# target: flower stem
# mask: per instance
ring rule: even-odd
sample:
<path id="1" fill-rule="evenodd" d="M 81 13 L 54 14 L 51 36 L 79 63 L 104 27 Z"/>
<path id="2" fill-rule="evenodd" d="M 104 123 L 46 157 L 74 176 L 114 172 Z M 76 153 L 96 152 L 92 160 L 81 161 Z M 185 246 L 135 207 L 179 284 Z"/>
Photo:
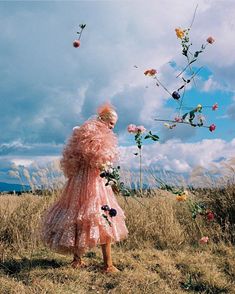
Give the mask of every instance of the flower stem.
<path id="1" fill-rule="evenodd" d="M 164 122 L 169 122 L 179 124 L 186 124 L 193 125 L 189 122 L 183 121 L 177 122 L 179 121 L 170 120 L 158 119 L 154 119 L 155 121 Z M 203 125 L 199 127 L 209 128 L 209 126 L 205 126 Z"/>
<path id="2" fill-rule="evenodd" d="M 81 38 L 81 34 L 82 36 L 83 29 L 81 29 L 79 36 L 79 41 Z"/>
<path id="3" fill-rule="evenodd" d="M 161 85 L 164 90 L 165 90 L 171 97 L 172 93 L 170 93 L 170 91 L 161 83 L 159 79 L 155 76 L 154 79 L 156 79 L 159 85 Z"/>
<path id="4" fill-rule="evenodd" d="M 200 232 L 202 238 L 204 234 L 203 233 L 196 219 L 196 217 L 194 220 L 197 228 L 198 228 L 199 233 Z M 190 211 L 192 210 L 192 204 L 190 202 L 186 202 L 188 206 Z"/>
<path id="5" fill-rule="evenodd" d="M 139 152 L 140 166 L 140 191 L 142 195 L 142 150 L 141 147 Z"/>

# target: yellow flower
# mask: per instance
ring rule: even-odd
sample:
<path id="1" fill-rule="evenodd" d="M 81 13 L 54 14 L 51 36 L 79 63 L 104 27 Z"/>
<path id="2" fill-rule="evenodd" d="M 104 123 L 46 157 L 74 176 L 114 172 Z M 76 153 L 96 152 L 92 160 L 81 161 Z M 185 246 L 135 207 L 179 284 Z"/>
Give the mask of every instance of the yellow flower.
<path id="1" fill-rule="evenodd" d="M 183 38 L 185 33 L 183 32 L 185 31 L 180 28 L 176 28 L 175 31 L 178 38 L 182 39 Z"/>
<path id="2" fill-rule="evenodd" d="M 200 111 L 202 110 L 202 106 L 203 105 L 199 104 L 197 106 L 197 111 L 201 112 Z"/>
<path id="3" fill-rule="evenodd" d="M 187 200 L 188 192 L 189 191 L 184 190 L 186 191 L 184 191 L 180 194 L 176 196 L 176 200 L 180 202 L 182 201 L 186 201 Z"/>
<path id="4" fill-rule="evenodd" d="M 177 195 L 176 198 L 177 201 L 181 202 L 186 201 L 187 198 L 186 195 Z"/>

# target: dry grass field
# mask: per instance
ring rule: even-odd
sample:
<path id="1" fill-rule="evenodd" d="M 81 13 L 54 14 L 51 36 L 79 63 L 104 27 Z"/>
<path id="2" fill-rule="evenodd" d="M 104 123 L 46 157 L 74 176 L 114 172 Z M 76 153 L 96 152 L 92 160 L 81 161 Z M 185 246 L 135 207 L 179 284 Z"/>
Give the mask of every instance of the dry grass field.
<path id="1" fill-rule="evenodd" d="M 232 183 L 222 189 L 202 189 L 190 194 L 187 201 L 177 202 L 175 196 L 169 192 L 160 190 L 155 190 L 135 200 L 129 197 L 126 202 L 122 196 L 116 196 L 126 215 L 126 221 L 129 231 L 129 239 L 113 246 L 113 260 L 120 272 L 113 274 L 102 274 L 102 257 L 100 248 L 87 252 L 84 258 L 88 267 L 81 269 L 71 269 L 70 264 L 72 256 L 64 256 L 51 251 L 43 246 L 39 237 L 38 228 L 42 213 L 58 195 L 40 196 L 30 195 L 16 196 L 4 195 L 0 196 L 0 293 L 33 293 L 124 293 L 176 293 L 235 293 L 235 254 L 234 245 L 235 191 L 235 187 Z M 188 200 L 202 199 L 215 213 L 215 218 L 212 222 L 207 220 L 202 216 L 197 216 L 196 221 L 192 218 L 188 203 Z M 203 236 L 209 236 L 209 243 L 201 244 L 197 241 Z"/>

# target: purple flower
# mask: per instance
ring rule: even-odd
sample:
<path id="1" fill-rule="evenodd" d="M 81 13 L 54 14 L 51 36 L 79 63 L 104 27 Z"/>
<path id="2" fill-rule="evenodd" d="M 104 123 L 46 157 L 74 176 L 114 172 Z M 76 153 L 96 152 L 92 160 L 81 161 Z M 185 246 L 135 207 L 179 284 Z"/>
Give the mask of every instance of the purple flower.
<path id="1" fill-rule="evenodd" d="M 107 176 L 109 174 L 105 171 L 101 173 L 100 172 L 100 177 L 103 178 Z"/>
<path id="2" fill-rule="evenodd" d="M 100 208 L 105 211 L 109 211 L 110 209 L 108 205 L 104 205 Z"/>
<path id="3" fill-rule="evenodd" d="M 180 99 L 180 95 L 178 91 L 174 91 L 172 94 L 172 97 L 177 100 L 179 100 Z"/>
<path id="4" fill-rule="evenodd" d="M 117 215 L 117 213 L 116 209 L 112 208 L 109 210 L 109 213 L 110 217 L 113 217 Z"/>

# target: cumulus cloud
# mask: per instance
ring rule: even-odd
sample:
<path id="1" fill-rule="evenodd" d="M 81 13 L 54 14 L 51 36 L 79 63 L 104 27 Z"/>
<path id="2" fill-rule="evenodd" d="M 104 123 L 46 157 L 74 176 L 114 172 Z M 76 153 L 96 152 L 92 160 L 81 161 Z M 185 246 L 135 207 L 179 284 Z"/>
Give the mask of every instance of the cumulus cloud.
<path id="1" fill-rule="evenodd" d="M 17 140 L 9 143 L 4 143 L 0 145 L 0 156 L 4 157 L 5 156 L 9 155 L 10 156 L 14 155 L 23 156 L 36 156 L 57 155 L 62 152 L 63 144 L 46 144 L 42 143 L 36 144 L 30 144 L 22 143 L 21 140 Z"/>
<path id="2" fill-rule="evenodd" d="M 213 162 L 217 162 L 222 157 L 229 159 L 235 157 L 235 138 L 229 142 L 219 139 L 206 139 L 199 142 L 193 143 L 184 143 L 179 140 L 170 140 L 165 143 L 157 143 L 149 145 L 145 145 L 143 149 L 143 163 L 146 168 L 150 167 L 159 170 L 167 170 L 179 173 L 189 173 L 197 166 L 205 167 L 206 168 Z M 121 155 L 120 163 L 124 166 L 137 169 L 139 164 L 138 159 L 134 154 L 137 150 L 137 146 L 132 146 L 128 147 L 120 147 Z"/>
<path id="3" fill-rule="evenodd" d="M 221 68 L 227 64 L 231 64 L 232 60 L 227 61 L 234 54 L 227 54 L 230 31 L 226 33 L 226 40 L 221 27 L 227 28 L 226 23 L 232 22 L 232 13 L 234 6 L 231 1 L 229 9 L 218 1 L 208 1 L 204 0 L 187 2 L 182 0 L 174 1 L 174 10 L 170 9 L 173 2 L 168 0 L 160 5 L 155 1 L 150 1 L 147 6 L 144 2 L 135 3 L 131 2 L 93 2 L 91 11 L 91 3 L 77 2 L 32 3 L 28 2 L 21 6 L 16 3 L 5 4 L 1 2 L 1 25 L 5 29 L 0 38 L 1 46 L 0 52 L 1 74 L 1 96 L 5 97 L 0 112 L 0 126 L 7 126 L 2 136 L 4 143 L 15 139 L 19 134 L 18 125 L 26 131 L 20 131 L 20 138 L 29 142 L 47 143 L 52 142 L 63 143 L 68 133 L 75 124 L 81 124 L 84 119 L 95 113 L 97 105 L 110 98 L 121 114 L 119 124 L 121 130 L 125 129 L 126 121 L 131 109 L 122 105 L 128 99 L 132 99 L 132 104 L 139 104 L 138 96 L 142 95 L 142 108 L 133 109 L 136 119 L 148 126 L 154 125 L 151 116 L 163 111 L 165 101 L 168 95 L 160 89 L 150 87 L 144 92 L 146 84 L 151 84 L 144 78 L 142 70 L 151 67 L 156 67 L 159 71 L 160 78 L 169 85 L 170 89 L 175 89 L 177 82 L 169 78 L 170 66 L 164 66 L 174 58 L 179 64 L 183 61 L 180 57 L 180 48 L 174 33 L 174 28 L 180 25 L 187 27 L 190 23 L 195 5 L 200 4 L 193 30 L 196 39 L 205 38 L 212 30 L 216 35 L 216 49 L 210 50 L 206 61 L 213 65 L 218 65 L 218 54 L 220 54 Z M 72 41 L 76 36 L 78 19 L 86 21 L 87 25 L 80 48 L 75 50 L 72 46 Z M 139 73 L 132 71 L 136 63 L 141 69 Z M 206 28 L 201 37 L 202 28 Z M 214 25 L 219 20 L 219 27 Z M 182 24 L 182 14 L 184 18 Z"/>
<path id="4" fill-rule="evenodd" d="M 233 119 L 231 120 L 235 120 L 235 95 L 233 98 L 233 103 L 230 103 L 232 104 L 228 106 L 227 110 L 227 114 L 226 114 L 228 118 Z"/>
<path id="5" fill-rule="evenodd" d="M 30 146 L 26 145 L 25 145 L 19 140 L 8 143 L 6 143 L 0 144 L 0 156 L 6 155 L 10 153 L 18 152 L 27 150 L 27 152 L 30 148 Z"/>
<path id="6" fill-rule="evenodd" d="M 227 114 L 229 118 L 235 120 L 235 103 L 233 103 L 233 104 L 229 106 L 227 110 Z"/>

